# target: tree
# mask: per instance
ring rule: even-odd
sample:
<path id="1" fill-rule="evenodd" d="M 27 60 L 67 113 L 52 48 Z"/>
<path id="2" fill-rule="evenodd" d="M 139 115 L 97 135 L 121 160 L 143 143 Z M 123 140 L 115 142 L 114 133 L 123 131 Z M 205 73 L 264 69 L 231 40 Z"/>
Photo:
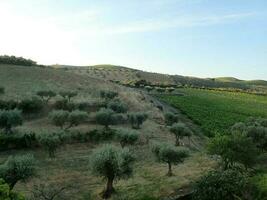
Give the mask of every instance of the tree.
<path id="1" fill-rule="evenodd" d="M 89 116 L 88 116 L 87 112 L 78 110 L 73 110 L 75 111 L 70 112 L 68 118 L 69 125 L 68 126 L 66 129 L 68 129 L 74 126 L 78 126 L 80 124 L 84 122 L 88 119 Z"/>
<path id="2" fill-rule="evenodd" d="M 188 151 L 184 148 L 180 147 L 178 148 L 169 144 L 161 143 L 163 144 L 154 144 L 152 148 L 152 152 L 154 153 L 156 157 L 159 162 L 167 163 L 168 165 L 168 171 L 167 176 L 171 176 L 173 175 L 172 170 L 172 165 L 176 165 L 181 163 L 185 160 L 184 159 L 188 157 L 189 155 Z"/>
<path id="3" fill-rule="evenodd" d="M 173 125 L 173 124 L 178 122 L 178 115 L 175 114 L 171 112 L 168 112 L 164 114 L 165 120 L 166 125 L 169 126 Z"/>
<path id="4" fill-rule="evenodd" d="M 150 86 L 145 86 L 145 89 L 149 92 L 153 90 L 154 88 Z"/>
<path id="5" fill-rule="evenodd" d="M 217 155 L 221 157 L 223 164 L 224 169 L 226 169 L 234 167 L 234 165 L 239 164 L 243 164 L 246 168 L 252 166 L 254 163 L 257 157 L 258 153 L 257 149 L 251 138 L 247 137 L 245 134 L 237 133 L 236 134 L 228 135 L 217 135 L 209 142 L 208 147 L 208 152 L 213 155 Z"/>
<path id="6" fill-rule="evenodd" d="M 79 94 L 75 91 L 62 91 L 58 93 L 60 94 L 58 95 L 60 95 L 69 102 L 71 101 L 71 97 L 72 98 L 78 95 Z"/>
<path id="7" fill-rule="evenodd" d="M 140 129 L 140 125 L 142 125 L 144 121 L 148 118 L 148 115 L 146 113 L 142 113 L 137 112 L 133 113 L 128 114 L 128 119 L 130 122 L 132 126 L 132 128 L 136 129 Z"/>
<path id="8" fill-rule="evenodd" d="M 63 129 L 65 124 L 68 122 L 69 112 L 64 110 L 56 110 L 52 111 L 49 115 L 49 117 L 54 125 L 57 126 L 58 126 L 62 129 Z"/>
<path id="9" fill-rule="evenodd" d="M 0 95 L 5 93 L 5 88 L 4 87 L 0 87 Z"/>
<path id="10" fill-rule="evenodd" d="M 0 56 L 0 64 L 11 64 L 16 65 L 29 66 L 33 66 L 38 64 L 36 62 L 29 59 L 26 59 L 22 57 L 18 57 L 12 56 L 2 55 L 4 56 Z"/>
<path id="11" fill-rule="evenodd" d="M 62 141 L 59 135 L 60 134 L 54 133 L 42 133 L 38 139 L 39 143 L 43 146 L 48 153 L 50 158 L 55 158 L 55 155 L 56 151 L 62 143 Z"/>
<path id="12" fill-rule="evenodd" d="M 240 171 L 231 169 L 227 169 L 229 170 L 221 171 L 213 171 L 204 176 L 196 183 L 193 195 L 193 200 L 226 200 L 243 199 L 243 193 L 245 189 L 247 182 L 247 180 L 246 175 L 242 174 Z"/>
<path id="13" fill-rule="evenodd" d="M 124 147 L 127 145 L 133 145 L 138 140 L 139 136 L 139 134 L 130 130 L 124 129 L 120 129 L 116 135 L 118 140 L 123 148 Z"/>
<path id="14" fill-rule="evenodd" d="M 102 90 L 101 92 L 100 90 L 100 94 L 101 98 L 104 98 L 106 100 L 114 99 L 117 95 L 118 97 L 118 93 L 113 91 L 106 91 Z"/>
<path id="15" fill-rule="evenodd" d="M 40 90 L 42 91 L 38 91 L 37 94 L 37 95 L 41 97 L 43 101 L 45 101 L 47 104 L 48 102 L 51 98 L 56 96 L 56 93 L 50 90 Z"/>
<path id="16" fill-rule="evenodd" d="M 43 101 L 39 98 L 35 96 L 35 97 L 24 99 L 20 102 L 18 106 L 19 108 L 20 109 L 21 109 L 23 113 L 27 114 L 32 113 L 36 113 L 40 112 L 43 108 L 44 106 Z"/>
<path id="17" fill-rule="evenodd" d="M 115 124 L 116 122 L 116 118 L 115 120 L 114 114 L 115 114 L 113 110 L 109 109 L 102 108 L 101 110 L 96 113 L 96 122 L 99 124 L 104 125 L 106 129 L 109 129 L 109 125 Z"/>
<path id="18" fill-rule="evenodd" d="M 120 101 L 116 100 L 117 101 L 110 101 L 107 106 L 107 108 L 111 109 L 112 110 L 117 113 L 126 113 L 128 109 L 128 108 L 126 104 Z"/>
<path id="19" fill-rule="evenodd" d="M 17 193 L 13 191 L 11 191 L 9 186 L 4 180 L 0 178 L 0 199 L 3 200 L 26 200 L 23 195 L 22 195 L 19 193 Z"/>
<path id="20" fill-rule="evenodd" d="M 129 151 L 128 149 L 120 149 L 114 146 L 110 145 L 107 145 L 103 147 L 94 151 L 92 156 L 91 159 L 91 164 L 93 173 L 106 179 L 107 183 L 106 188 L 103 194 L 103 198 L 109 198 L 114 191 L 113 183 L 115 179 L 127 178 L 132 175 L 133 170 L 132 167 L 134 159 L 133 155 Z"/>
<path id="21" fill-rule="evenodd" d="M 28 154 L 27 155 L 17 156 L 10 156 L 6 161 L 6 162 L 1 165 L 0 166 L 0 177 L 2 177 L 10 187 L 11 191 L 18 181 L 25 181 L 29 178 L 33 176 L 35 173 L 35 160 L 33 156 L 34 155 Z"/>
<path id="22" fill-rule="evenodd" d="M 22 118 L 21 111 L 20 111 L 16 109 L 12 110 L 0 110 L 0 128 L 5 129 L 5 133 L 12 133 L 12 128 L 18 126 L 18 125 L 22 125 Z"/>
<path id="23" fill-rule="evenodd" d="M 171 133 L 173 133 L 175 135 L 176 141 L 176 146 L 180 146 L 181 145 L 181 141 L 183 138 L 184 137 L 190 137 L 192 136 L 192 132 L 184 123 L 178 122 L 180 123 L 176 123 L 172 125 L 170 129 Z"/>
<path id="24" fill-rule="evenodd" d="M 262 126 L 249 126 L 247 129 L 247 136 L 251 138 L 254 143 L 255 143 L 257 147 L 263 151 L 265 150 L 266 152 L 267 148 L 267 128 Z"/>

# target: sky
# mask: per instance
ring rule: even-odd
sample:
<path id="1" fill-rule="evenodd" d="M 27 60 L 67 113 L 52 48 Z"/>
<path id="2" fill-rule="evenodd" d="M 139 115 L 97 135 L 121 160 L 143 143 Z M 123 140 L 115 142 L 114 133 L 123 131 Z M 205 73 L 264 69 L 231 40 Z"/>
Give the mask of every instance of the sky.
<path id="1" fill-rule="evenodd" d="M 267 0 L 261 0 L 56 0 L 0 0 L 0 55 L 9 55 L 22 56 L 36 61 L 40 64 L 57 64 L 80 65 L 109 64 L 121 65 L 152 72 L 201 77 L 213 77 L 232 76 L 243 79 L 262 79 L 267 80 Z"/>

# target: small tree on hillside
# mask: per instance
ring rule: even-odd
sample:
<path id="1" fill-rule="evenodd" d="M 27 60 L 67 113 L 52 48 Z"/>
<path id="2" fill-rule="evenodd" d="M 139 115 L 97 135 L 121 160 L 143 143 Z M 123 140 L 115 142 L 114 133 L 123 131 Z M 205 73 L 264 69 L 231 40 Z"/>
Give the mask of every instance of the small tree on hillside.
<path id="1" fill-rule="evenodd" d="M 12 133 L 12 128 L 18 126 L 18 125 L 22 125 L 22 118 L 21 111 L 15 109 L 13 110 L 0 110 L 0 128 L 4 129 L 6 134 L 11 133 Z"/>
<path id="2" fill-rule="evenodd" d="M 42 91 L 38 91 L 37 94 L 37 95 L 41 97 L 43 101 L 45 101 L 47 104 L 48 102 L 51 98 L 56 96 L 56 93 L 50 90 L 40 90 Z"/>
<path id="3" fill-rule="evenodd" d="M 28 155 L 18 156 L 10 156 L 7 160 L 6 162 L 1 165 L 0 166 L 0 177 L 2 177 L 10 187 L 11 191 L 18 181 L 25 181 L 29 178 L 33 176 L 35 173 L 35 160 L 33 156 L 34 155 L 29 154 Z"/>
<path id="4" fill-rule="evenodd" d="M 96 114 L 96 122 L 99 124 L 104 125 L 106 129 L 109 129 L 109 125 L 115 124 L 116 122 L 116 118 L 114 116 L 114 111 L 110 109 L 107 109 L 103 108 L 101 109 Z"/>
<path id="5" fill-rule="evenodd" d="M 126 113 L 128 109 L 128 108 L 126 104 L 118 100 L 114 101 L 110 101 L 107 106 L 107 107 L 117 113 Z"/>
<path id="6" fill-rule="evenodd" d="M 231 168 L 236 164 L 243 164 L 246 168 L 249 167 L 253 165 L 258 155 L 258 152 L 256 147 L 251 138 L 250 138 L 243 134 L 241 134 L 235 133 L 237 134 L 229 135 L 217 135 L 212 139 L 208 145 L 208 152 L 213 155 L 217 155 L 221 157 L 223 164 L 224 169 L 228 169 Z"/>
<path id="7" fill-rule="evenodd" d="M 24 114 L 36 113 L 40 112 L 43 109 L 44 105 L 43 101 L 38 97 L 34 96 L 34 97 L 24 99 L 20 102 L 18 106 L 19 108 L 20 109 L 21 109 Z"/>
<path id="8" fill-rule="evenodd" d="M 176 165 L 183 162 L 185 158 L 189 156 L 189 155 L 188 151 L 184 148 L 178 148 L 174 146 L 167 144 L 154 144 L 152 148 L 152 152 L 154 153 L 156 157 L 159 162 L 167 163 L 168 165 L 168 171 L 167 176 L 171 176 L 173 175 L 172 170 L 172 165 Z"/>
<path id="9" fill-rule="evenodd" d="M 73 126 L 77 126 L 82 123 L 86 121 L 87 120 L 89 116 L 88 116 L 87 112 L 78 110 L 73 110 L 75 111 L 70 112 L 68 118 L 69 125 L 68 125 L 67 129 L 73 127 Z"/>
<path id="10" fill-rule="evenodd" d="M 79 94 L 75 91 L 62 91 L 60 92 L 59 93 L 60 97 L 61 96 L 69 102 L 71 101 L 71 97 L 72 98 L 78 95 Z"/>
<path id="11" fill-rule="evenodd" d="M 168 112 L 164 114 L 165 120 L 166 125 L 169 126 L 173 125 L 173 124 L 178 122 L 178 115 L 175 114 L 171 112 Z"/>
<path id="12" fill-rule="evenodd" d="M 103 147 L 94 151 L 91 160 L 92 171 L 97 175 L 102 177 L 106 179 L 107 183 L 106 188 L 103 194 L 103 198 L 109 198 L 114 191 L 113 183 L 115 179 L 127 178 L 132 175 L 133 169 L 132 169 L 134 158 L 132 154 L 133 153 L 130 153 L 128 149 L 120 149 L 114 146 L 110 145 L 107 145 Z"/>
<path id="13" fill-rule="evenodd" d="M 64 110 L 56 110 L 52 111 L 49 115 L 49 117 L 54 125 L 57 126 L 58 126 L 62 129 L 63 129 L 65 124 L 68 122 L 69 112 Z"/>
<path id="14" fill-rule="evenodd" d="M 118 140 L 120 143 L 122 147 L 122 148 L 126 146 L 127 145 L 132 145 L 137 142 L 138 138 L 139 138 L 139 134 L 130 130 L 124 129 L 120 129 L 116 135 Z"/>
<path id="15" fill-rule="evenodd" d="M 58 134 L 54 133 L 42 133 L 38 139 L 39 143 L 43 146 L 48 153 L 50 158 L 55 158 L 55 155 L 56 151 L 62 143 L 62 141 Z"/>
<path id="16" fill-rule="evenodd" d="M 149 116 L 145 113 L 141 113 L 137 112 L 136 113 L 132 113 L 128 114 L 128 119 L 130 122 L 132 126 L 132 128 L 136 129 L 140 129 L 140 124 L 141 126 L 148 117 Z"/>
<path id="17" fill-rule="evenodd" d="M 118 93 L 113 91 L 106 91 L 102 90 L 101 92 L 100 90 L 100 94 L 101 98 L 104 98 L 106 100 L 114 99 L 117 95 L 118 97 Z"/>
<path id="18" fill-rule="evenodd" d="M 181 140 L 185 137 L 191 138 L 190 137 L 192 136 L 192 132 L 184 123 L 178 122 L 180 123 L 176 123 L 172 125 L 170 129 L 171 133 L 173 133 L 175 136 L 176 140 L 176 144 L 174 145 L 179 146 L 181 145 Z"/>

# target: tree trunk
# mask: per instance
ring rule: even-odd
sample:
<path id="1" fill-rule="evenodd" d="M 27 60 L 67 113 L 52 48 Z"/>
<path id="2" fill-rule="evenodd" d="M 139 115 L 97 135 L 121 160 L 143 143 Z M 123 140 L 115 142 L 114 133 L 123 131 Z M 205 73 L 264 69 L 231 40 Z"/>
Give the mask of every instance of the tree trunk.
<path id="1" fill-rule="evenodd" d="M 168 162 L 168 171 L 167 176 L 172 176 L 173 175 L 172 171 L 172 167 L 170 162 Z"/>
<path id="2" fill-rule="evenodd" d="M 176 137 L 176 142 L 175 146 L 180 146 L 180 138 L 178 137 Z"/>
<path id="3" fill-rule="evenodd" d="M 112 193 L 115 191 L 113 187 L 113 183 L 114 177 L 112 177 L 108 178 L 108 179 L 106 187 L 106 190 L 104 191 L 103 198 L 105 199 L 110 198 Z"/>
<path id="4" fill-rule="evenodd" d="M 9 184 L 10 190 L 12 190 L 16 184 L 16 181 L 14 181 Z"/>

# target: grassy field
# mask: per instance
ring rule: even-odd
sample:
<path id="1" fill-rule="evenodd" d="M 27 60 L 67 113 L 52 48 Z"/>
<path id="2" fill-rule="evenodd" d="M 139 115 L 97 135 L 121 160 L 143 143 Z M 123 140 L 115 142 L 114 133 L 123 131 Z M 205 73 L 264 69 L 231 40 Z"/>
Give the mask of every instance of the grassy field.
<path id="1" fill-rule="evenodd" d="M 214 91 L 199 89 L 179 89 L 176 91 L 182 95 L 160 95 L 159 97 L 163 100 L 170 104 L 179 109 L 183 112 L 195 122 L 201 126 L 204 132 L 208 135 L 213 135 L 217 133 L 226 133 L 233 124 L 237 122 L 244 121 L 249 117 L 267 117 L 267 97 L 248 94 L 238 93 L 219 91 Z"/>

